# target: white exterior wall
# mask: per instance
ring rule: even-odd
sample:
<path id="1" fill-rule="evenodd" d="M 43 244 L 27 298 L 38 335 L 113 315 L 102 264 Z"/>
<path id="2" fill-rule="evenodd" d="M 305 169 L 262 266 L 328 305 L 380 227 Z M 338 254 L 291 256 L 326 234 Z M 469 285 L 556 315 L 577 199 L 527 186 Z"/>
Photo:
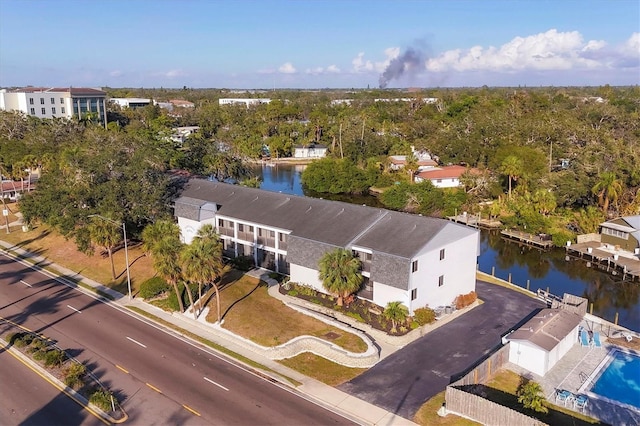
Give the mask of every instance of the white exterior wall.
<path id="1" fill-rule="evenodd" d="M 186 244 L 190 244 L 200 228 L 206 224 L 210 224 L 215 227 L 216 225 L 215 218 L 207 219 L 201 222 L 199 221 L 178 217 L 178 225 L 180 229 L 181 240 Z"/>
<path id="2" fill-rule="evenodd" d="M 427 252 L 415 258 L 418 262 L 418 270 L 411 274 L 408 293 L 409 297 L 412 289 L 417 289 L 417 297 L 407 305 L 412 313 L 416 309 L 428 306 L 432 308 L 450 305 L 458 295 L 467 294 L 475 290 L 479 234 L 475 233 L 462 239 L 442 246 L 435 250 Z M 440 248 L 445 250 L 445 258 L 440 261 Z M 444 276 L 444 284 L 439 287 L 439 279 L 440 275 Z"/>
<path id="3" fill-rule="evenodd" d="M 405 307 L 410 308 L 410 292 L 395 288 L 385 284 L 374 282 L 373 285 L 373 302 L 381 307 L 385 307 L 390 302 L 400 301 Z"/>
<path id="4" fill-rule="evenodd" d="M 532 345 L 525 341 L 510 341 L 509 361 L 526 369 L 531 372 L 543 377 L 547 370 L 548 358 L 548 353 L 539 347 Z"/>
<path id="5" fill-rule="evenodd" d="M 294 158 L 321 158 L 326 156 L 327 148 L 308 148 L 306 147 L 302 148 L 296 147 L 294 150 Z"/>
<path id="6" fill-rule="evenodd" d="M 318 275 L 318 270 L 313 269 L 291 263 L 290 266 L 290 281 L 300 284 L 310 286 L 317 290 L 326 294 L 328 294 L 324 288 L 320 279 Z"/>
<path id="7" fill-rule="evenodd" d="M 459 178 L 453 178 L 431 179 L 425 179 L 419 176 L 415 176 L 415 183 L 419 183 L 425 180 L 430 180 L 433 185 L 438 188 L 452 188 L 459 187 L 460 183 Z"/>

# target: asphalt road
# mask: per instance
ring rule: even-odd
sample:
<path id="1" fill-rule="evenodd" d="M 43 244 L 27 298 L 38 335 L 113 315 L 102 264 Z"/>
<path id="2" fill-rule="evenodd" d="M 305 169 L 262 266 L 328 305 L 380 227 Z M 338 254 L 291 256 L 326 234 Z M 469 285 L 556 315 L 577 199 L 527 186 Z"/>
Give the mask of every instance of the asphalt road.
<path id="1" fill-rule="evenodd" d="M 209 424 L 311 425 L 352 424 L 352 422 L 305 399 L 282 386 L 273 383 L 246 370 L 208 350 L 167 332 L 149 323 L 64 285 L 22 264 L 2 255 L 0 259 L 0 316 L 57 340 L 60 347 L 65 348 L 92 370 L 107 387 L 114 391 L 129 417 L 127 424 L 192 424 L 196 425 Z M 62 410 L 56 407 L 51 413 L 58 423 L 73 423 L 73 419 L 58 418 Z M 48 408 L 40 402 L 31 405 L 34 412 Z"/>
<path id="2" fill-rule="evenodd" d="M 63 418 L 70 424 L 82 426 L 104 426 L 103 422 L 95 417 L 40 376 L 19 361 L 6 351 L 0 349 L 0 423 L 5 426 L 26 426 L 49 425 L 53 424 L 52 419 Z M 34 406 L 41 409 L 34 410 Z"/>
<path id="3" fill-rule="evenodd" d="M 423 403 L 446 388 L 453 378 L 463 373 L 479 359 L 487 354 L 501 342 L 501 336 L 540 308 L 547 307 L 542 302 L 515 291 L 499 286 L 478 281 L 476 289 L 478 296 L 484 303 L 458 318 L 438 328 L 384 359 L 368 371 L 339 387 L 343 391 L 411 420 Z"/>

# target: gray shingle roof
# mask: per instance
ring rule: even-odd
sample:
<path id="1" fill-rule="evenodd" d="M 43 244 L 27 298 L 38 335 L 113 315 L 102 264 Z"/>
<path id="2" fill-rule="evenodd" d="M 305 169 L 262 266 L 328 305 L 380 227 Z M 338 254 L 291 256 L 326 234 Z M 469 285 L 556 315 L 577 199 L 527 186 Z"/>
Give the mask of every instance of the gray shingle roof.
<path id="1" fill-rule="evenodd" d="M 520 328 L 507 336 L 508 341 L 521 340 L 528 341 L 537 346 L 547 351 L 551 351 L 561 341 L 573 330 L 580 324 L 582 317 L 572 312 L 566 310 L 546 308 L 542 310 Z M 576 340 L 578 336 L 574 336 Z"/>
<path id="2" fill-rule="evenodd" d="M 291 236 L 336 247 L 347 247 L 354 245 L 370 249 L 374 252 L 384 253 L 401 258 L 410 259 L 424 250 L 432 240 L 444 243 L 478 231 L 446 220 L 420 216 L 346 203 L 285 194 L 198 179 L 191 179 L 175 204 L 175 216 L 185 215 L 190 218 L 193 214 L 190 209 L 196 209 L 208 202 L 218 204 L 218 214 L 249 222 L 261 224 L 291 231 Z M 307 244 L 290 238 L 288 257 L 294 259 L 296 243 L 301 246 Z"/>

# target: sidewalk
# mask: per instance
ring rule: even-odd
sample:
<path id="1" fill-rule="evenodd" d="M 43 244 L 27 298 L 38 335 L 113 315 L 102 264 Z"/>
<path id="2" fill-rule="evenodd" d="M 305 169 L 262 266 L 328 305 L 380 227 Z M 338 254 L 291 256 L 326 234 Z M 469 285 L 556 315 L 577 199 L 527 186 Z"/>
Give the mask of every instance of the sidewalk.
<path id="1" fill-rule="evenodd" d="M 137 315 L 129 308 L 137 308 L 173 325 L 178 329 L 172 329 L 182 335 L 181 330 L 188 332 L 209 340 L 241 356 L 252 360 L 271 370 L 260 371 L 256 367 L 247 365 L 234 358 L 234 363 L 242 364 L 245 369 L 255 371 L 262 376 L 267 376 L 301 394 L 308 399 L 331 410 L 342 414 L 346 417 L 362 425 L 381 425 L 390 426 L 415 425 L 411 421 L 401 417 L 302 374 L 268 358 L 262 356 L 247 348 L 239 337 L 235 337 L 228 332 L 219 330 L 214 326 L 195 319 L 188 313 L 168 313 L 139 299 L 130 300 L 126 296 L 70 270 L 5 242 L 0 240 L 0 246 L 24 259 L 37 263 L 36 269 L 56 270 L 57 275 L 61 275 L 94 288 L 100 293 L 108 295 L 114 299 L 101 298 L 106 303 L 111 303 L 133 315 Z M 68 279 L 60 279 L 67 284 L 76 287 L 81 291 L 87 291 Z M 384 344 L 383 350 L 388 354 L 396 349 Z M 303 383 L 296 387 L 290 379 Z"/>

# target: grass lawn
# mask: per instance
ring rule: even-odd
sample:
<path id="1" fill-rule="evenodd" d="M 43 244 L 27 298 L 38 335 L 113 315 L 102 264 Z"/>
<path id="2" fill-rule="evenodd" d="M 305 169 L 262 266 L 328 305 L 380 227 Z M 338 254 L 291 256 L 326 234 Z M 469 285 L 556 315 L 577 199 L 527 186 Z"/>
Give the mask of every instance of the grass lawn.
<path id="1" fill-rule="evenodd" d="M 335 363 L 324 358 L 310 353 L 304 353 L 294 357 L 279 361 L 280 363 L 305 375 L 313 378 L 326 384 L 334 387 L 350 380 L 363 373 L 367 369 L 362 369 L 346 367 Z"/>
<path id="2" fill-rule="evenodd" d="M 442 391 L 423 404 L 414 417 L 413 421 L 418 424 L 428 426 L 432 425 L 441 426 L 469 426 L 480 425 L 480 423 L 451 414 L 444 417 L 439 416 L 437 412 L 444 403 L 445 401 L 445 391 Z"/>
<path id="3" fill-rule="evenodd" d="M 86 255 L 78 251 L 73 240 L 68 240 L 46 225 L 38 225 L 27 232 L 23 232 L 19 227 L 14 227 L 10 234 L 0 233 L 0 239 L 29 251 L 105 285 L 124 294 L 128 292 L 127 285 L 126 266 L 124 249 L 117 250 L 113 255 L 116 274 L 116 280 L 112 278 L 110 261 L 107 255 L 102 255 L 98 248 L 93 255 Z M 135 295 L 140 284 L 155 274 L 150 259 L 144 255 L 139 245 L 129 247 L 129 256 L 132 292 Z"/>
<path id="4" fill-rule="evenodd" d="M 244 275 L 236 270 L 227 273 L 221 283 L 221 310 L 224 322 L 224 328 L 243 336 L 263 346 L 275 346 L 286 342 L 299 335 L 309 335 L 318 337 L 331 342 L 353 352 L 364 352 L 367 348 L 366 344 L 362 339 L 355 335 L 293 310 L 285 305 L 279 300 L 267 295 L 267 285 L 255 278 Z M 207 320 L 214 323 L 217 319 L 217 314 L 215 298 L 210 298 L 208 304 L 210 308 Z"/>
<path id="5" fill-rule="evenodd" d="M 503 369 L 495 375 L 484 390 L 490 400 L 512 408 L 523 413 L 522 405 L 517 400 L 516 392 L 521 380 L 521 376 L 511 371 Z M 548 424 L 555 425 L 585 425 L 601 424 L 598 420 L 577 412 L 566 407 L 558 406 L 546 400 L 545 404 L 549 410 L 549 414 L 526 412 L 527 415 L 534 417 Z"/>

